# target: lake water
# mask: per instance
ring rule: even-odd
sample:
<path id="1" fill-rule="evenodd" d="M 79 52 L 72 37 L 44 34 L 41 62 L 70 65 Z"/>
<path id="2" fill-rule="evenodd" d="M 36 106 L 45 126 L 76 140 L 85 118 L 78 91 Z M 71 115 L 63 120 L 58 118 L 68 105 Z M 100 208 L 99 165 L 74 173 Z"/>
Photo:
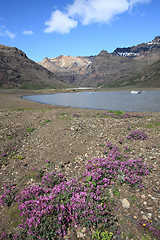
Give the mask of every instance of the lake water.
<path id="1" fill-rule="evenodd" d="M 22 97 L 25 99 L 41 103 L 49 104 L 53 105 L 66 106 L 82 108 L 86 108 L 104 110 L 118 110 L 124 111 L 147 112 L 160 112 L 160 91 L 149 91 L 143 92 L 140 94 L 131 94 L 131 92 L 127 91 L 117 91 L 109 92 L 105 91 L 101 92 L 97 92 L 87 91 L 89 92 L 69 93 L 59 93 L 47 95 L 38 95 L 28 96 Z"/>

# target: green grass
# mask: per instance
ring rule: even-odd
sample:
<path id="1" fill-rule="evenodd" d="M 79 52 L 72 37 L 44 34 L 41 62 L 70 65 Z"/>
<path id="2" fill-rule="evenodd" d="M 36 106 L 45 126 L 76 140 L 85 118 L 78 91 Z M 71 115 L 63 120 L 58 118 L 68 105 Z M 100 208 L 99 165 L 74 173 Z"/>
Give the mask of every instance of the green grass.
<path id="1" fill-rule="evenodd" d="M 104 231 L 104 232 L 97 230 L 96 231 L 94 234 L 93 232 L 92 239 L 98 240 L 102 239 L 100 240 L 109 240 L 113 239 L 113 235 L 114 236 L 112 232 Z"/>
<path id="2" fill-rule="evenodd" d="M 10 232 L 17 227 L 18 227 L 18 226 L 21 222 L 22 221 L 20 215 L 20 209 L 19 211 L 18 205 L 17 203 L 13 203 L 10 207 L 5 209 L 5 215 L 9 221 L 9 225 L 7 227 L 8 232 Z"/>
<path id="3" fill-rule="evenodd" d="M 64 112 L 65 113 L 61 113 L 61 116 L 64 116 L 68 114 Z"/>
<path id="4" fill-rule="evenodd" d="M 145 235 L 141 237 L 141 240 L 152 240 L 152 239 L 149 235 Z"/>
<path id="5" fill-rule="evenodd" d="M 23 160 L 23 157 L 21 155 L 17 155 L 17 158 L 21 160 Z"/>
<path id="6" fill-rule="evenodd" d="M 107 112 L 109 113 L 113 113 L 118 116 L 119 115 L 124 115 L 124 112 L 122 111 L 117 111 L 119 110 L 115 111 L 110 110 L 110 111 Z"/>
<path id="7" fill-rule="evenodd" d="M 126 221 L 124 219 L 120 219 L 119 222 L 124 225 L 126 224 Z"/>
<path id="8" fill-rule="evenodd" d="M 42 123 L 46 123 L 51 122 L 51 120 L 46 120 Z"/>
<path id="9" fill-rule="evenodd" d="M 29 133 L 31 133 L 36 129 L 34 128 L 28 128 L 25 130 Z"/>
<path id="10" fill-rule="evenodd" d="M 116 186 L 112 191 L 114 196 L 115 196 L 119 198 L 120 197 L 120 193 L 118 188 Z"/>
<path id="11" fill-rule="evenodd" d="M 137 199 L 136 195 L 132 194 L 129 198 L 131 202 L 131 203 L 135 203 Z"/>
<path id="12" fill-rule="evenodd" d="M 40 111 L 45 112 L 49 110 L 53 110 L 53 108 L 48 108 L 50 107 L 44 108 L 20 108 L 8 107 L 4 109 L 7 109 L 5 110 L 14 111 Z"/>
<path id="13" fill-rule="evenodd" d="M 36 172 L 35 173 L 31 173 L 27 174 L 24 178 L 25 178 L 25 180 L 35 179 L 33 180 L 38 181 L 37 177 L 38 173 Z"/>
<path id="14" fill-rule="evenodd" d="M 99 146 L 101 147 L 105 147 L 106 144 L 100 144 Z"/>
<path id="15" fill-rule="evenodd" d="M 8 135 L 7 134 L 7 139 L 11 140 L 13 137 L 14 136 Z"/>
<path id="16" fill-rule="evenodd" d="M 26 111 L 31 109 L 23 108 L 17 108 L 16 111 Z"/>
<path id="17" fill-rule="evenodd" d="M 153 128 L 160 127 L 160 122 L 156 122 L 154 123 L 145 125 L 145 127 L 149 128 Z"/>
<path id="18" fill-rule="evenodd" d="M 9 156 L 10 159 L 16 159 L 17 158 L 16 153 L 11 153 Z"/>
<path id="19" fill-rule="evenodd" d="M 51 120 L 46 120 L 41 123 L 42 126 L 46 126 L 47 123 L 51 122 Z"/>

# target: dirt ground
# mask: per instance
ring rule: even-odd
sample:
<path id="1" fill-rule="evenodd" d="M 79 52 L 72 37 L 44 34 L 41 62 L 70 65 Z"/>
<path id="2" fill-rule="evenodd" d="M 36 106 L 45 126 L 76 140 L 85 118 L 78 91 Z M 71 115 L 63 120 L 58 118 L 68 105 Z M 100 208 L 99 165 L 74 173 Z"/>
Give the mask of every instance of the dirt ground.
<path id="1" fill-rule="evenodd" d="M 143 238 L 143 233 L 137 227 L 137 221 L 140 219 L 151 221 L 157 225 L 160 220 L 159 204 L 160 184 L 159 174 L 160 158 L 160 113 L 137 113 L 146 116 L 142 118 L 129 118 L 121 119 L 106 117 L 95 117 L 98 113 L 102 113 L 106 111 L 53 106 L 33 102 L 19 98 L 20 96 L 41 93 L 37 92 L 12 90 L 1 90 L 0 93 L 0 186 L 0 196 L 3 192 L 3 186 L 10 184 L 15 185 L 17 193 L 25 187 L 34 183 L 34 169 L 40 170 L 45 168 L 46 164 L 46 160 L 55 165 L 55 168 L 64 173 L 67 179 L 80 176 L 84 172 L 84 167 L 88 160 L 97 157 L 104 156 L 105 142 L 111 142 L 117 145 L 123 151 L 126 146 L 130 149 L 129 156 L 134 159 L 143 158 L 148 165 L 152 165 L 152 169 L 149 175 L 143 177 L 143 183 L 145 187 L 142 191 L 134 190 L 127 186 L 120 186 L 116 194 L 111 193 L 111 198 L 114 198 L 115 205 L 113 211 L 118 221 L 120 232 L 119 239 L 153 239 L 147 235 Z M 14 212 L 5 207 L 0 207 L 0 236 L 4 231 L 9 234 L 18 224 L 14 216 Z M 144 130 L 149 137 L 148 141 L 136 140 L 128 141 L 125 136 L 129 133 L 129 129 Z M 127 199 L 130 205 L 128 209 L 122 206 L 122 199 Z"/>

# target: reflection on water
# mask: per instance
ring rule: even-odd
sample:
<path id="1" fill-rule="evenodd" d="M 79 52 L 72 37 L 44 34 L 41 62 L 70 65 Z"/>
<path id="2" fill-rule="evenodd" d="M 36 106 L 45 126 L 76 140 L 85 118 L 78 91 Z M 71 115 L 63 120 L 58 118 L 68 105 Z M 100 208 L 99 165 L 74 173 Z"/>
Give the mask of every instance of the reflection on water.
<path id="1" fill-rule="evenodd" d="M 68 93 L 58 93 L 50 95 L 42 95 L 26 96 L 22 98 L 42 103 L 54 105 L 65 106 L 84 108 L 96 109 L 107 110 L 119 110 L 123 111 L 152 112 L 160 112 L 160 92 L 158 91 L 153 91 L 143 92 L 140 94 L 131 94 L 130 92 L 126 91 L 120 91 L 108 92 L 104 91 L 106 92 L 90 92 Z"/>

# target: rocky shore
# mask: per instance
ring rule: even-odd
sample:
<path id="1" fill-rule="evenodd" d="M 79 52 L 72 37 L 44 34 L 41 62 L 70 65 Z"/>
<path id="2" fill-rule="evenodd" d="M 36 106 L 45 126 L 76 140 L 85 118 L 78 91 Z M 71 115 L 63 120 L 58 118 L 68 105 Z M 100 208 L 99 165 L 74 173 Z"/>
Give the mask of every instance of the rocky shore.
<path id="1" fill-rule="evenodd" d="M 21 99 L 20 96 L 27 94 L 26 92 L 12 91 L 1 91 L 0 100 L 0 196 L 4 191 L 4 185 L 10 185 L 15 186 L 15 193 L 17 194 L 26 187 L 36 183 L 35 176 L 40 173 L 44 174 L 47 164 L 51 164 L 57 172 L 63 173 L 66 179 L 76 178 L 81 177 L 85 170 L 85 166 L 90 159 L 106 157 L 107 148 L 106 143 L 111 143 L 119 148 L 119 151 L 129 155 L 129 159 L 142 159 L 151 169 L 148 175 L 142 176 L 142 182 L 144 186 L 141 190 L 132 188 L 126 184 L 115 184 L 108 187 L 109 198 L 112 203 L 112 213 L 116 219 L 119 233 L 115 237 L 115 239 L 160 239 L 160 236 L 151 237 L 151 233 L 143 228 L 138 227 L 138 222 L 141 221 L 152 223 L 154 228 L 158 229 L 158 225 L 160 221 L 159 203 L 160 185 L 159 173 L 160 159 L 160 113 L 128 113 L 132 117 L 124 117 L 119 113 L 107 113 L 103 111 L 63 107 L 59 107 L 36 103 Z M 13 202 L 10 207 L 0 206 L 0 237 L 5 231 L 8 240 L 14 230 L 19 224 L 18 210 L 16 205 Z M 68 232 L 64 239 L 92 239 L 86 233 L 84 229 Z M 137 130 L 146 134 L 149 139 L 127 139 L 129 132 Z M 30 94 L 36 94 L 35 91 Z"/>

